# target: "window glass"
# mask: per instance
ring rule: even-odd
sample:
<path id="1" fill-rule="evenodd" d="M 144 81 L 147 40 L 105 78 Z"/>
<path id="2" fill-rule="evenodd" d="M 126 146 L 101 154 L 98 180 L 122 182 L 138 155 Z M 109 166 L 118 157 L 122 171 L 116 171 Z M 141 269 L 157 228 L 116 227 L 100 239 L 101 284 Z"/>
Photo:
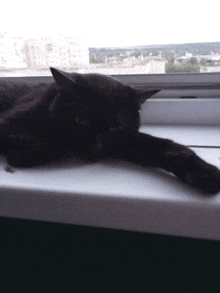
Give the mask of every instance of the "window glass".
<path id="1" fill-rule="evenodd" d="M 217 2 L 212 0 L 207 3 L 187 0 L 180 4 L 173 0 L 161 1 L 113 1 L 107 2 L 99 0 L 87 1 L 83 0 L 77 1 L 44 1 L 8 0 L 1 3 L 0 34 L 0 76 L 21 76 L 50 75 L 48 68 L 52 66 L 68 71 L 87 72 L 97 72 L 107 74 L 138 74 L 192 72 L 220 72 L 220 36 L 218 32 L 219 22 L 219 16 Z"/>

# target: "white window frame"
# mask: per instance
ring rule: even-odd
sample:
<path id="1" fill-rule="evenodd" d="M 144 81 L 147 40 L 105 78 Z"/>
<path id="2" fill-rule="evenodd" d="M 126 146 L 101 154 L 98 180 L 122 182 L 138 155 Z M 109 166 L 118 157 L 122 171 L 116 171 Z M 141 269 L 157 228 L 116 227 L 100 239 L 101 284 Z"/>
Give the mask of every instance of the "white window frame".
<path id="1" fill-rule="evenodd" d="M 152 74 L 130 75 L 111 75 L 120 81 L 127 84 L 143 90 L 160 89 L 161 91 L 155 95 L 142 105 L 141 116 L 141 124 L 158 125 L 203 125 L 216 126 L 220 125 L 220 73 L 190 73 L 188 74 Z M 54 81 L 52 76 L 37 76 L 35 77 L 4 77 L 0 79 L 1 81 L 37 83 L 42 82 L 50 83 Z"/>
<path id="2" fill-rule="evenodd" d="M 220 73 L 192 73 L 188 74 L 160 74 L 138 75 L 132 75 L 114 76 L 121 81 L 140 89 L 146 90 L 157 89 L 161 89 L 161 91 L 155 95 L 142 106 L 141 119 L 142 124 L 189 125 L 220 125 Z"/>

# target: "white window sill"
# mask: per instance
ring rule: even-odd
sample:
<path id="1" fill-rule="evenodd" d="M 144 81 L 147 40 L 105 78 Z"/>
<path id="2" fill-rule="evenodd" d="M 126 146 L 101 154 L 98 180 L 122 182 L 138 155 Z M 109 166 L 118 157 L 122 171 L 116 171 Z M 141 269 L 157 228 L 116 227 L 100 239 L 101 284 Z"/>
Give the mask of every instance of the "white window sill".
<path id="1" fill-rule="evenodd" d="M 24 219 L 28 219 L 89 226 L 120 229 L 145 232 L 216 240 L 220 240 L 220 193 L 212 197 L 204 197 L 197 191 L 185 185 L 175 177 L 157 169 L 140 167 L 126 162 L 109 161 L 92 164 L 88 164 L 80 162 L 69 162 L 28 169 L 19 169 L 13 174 L 4 171 L 6 164 L 4 158 L 0 158 L 0 216 Z M 195 152 L 204 159 L 220 168 L 220 148 L 212 148 L 220 145 L 220 127 L 186 126 L 145 126 L 141 130 L 150 134 L 173 139 L 177 142 L 197 146 L 205 145 L 211 148 L 193 148 Z"/>

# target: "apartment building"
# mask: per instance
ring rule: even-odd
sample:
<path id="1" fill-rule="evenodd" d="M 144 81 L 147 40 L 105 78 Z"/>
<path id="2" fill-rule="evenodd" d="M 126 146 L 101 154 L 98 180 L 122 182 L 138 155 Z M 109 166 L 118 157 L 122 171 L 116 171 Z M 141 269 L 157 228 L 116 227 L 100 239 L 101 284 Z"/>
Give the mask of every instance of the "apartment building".
<path id="1" fill-rule="evenodd" d="M 89 52 L 88 47 L 84 42 L 82 37 L 75 38 L 71 37 L 60 37 L 55 39 L 49 38 L 27 39 L 16 37 L 12 37 L 7 34 L 0 34 L 0 70 L 27 69 L 34 69 L 38 70 L 43 69 L 47 69 L 51 66 L 57 67 L 65 69 L 73 69 L 85 67 L 89 65 Z"/>
<path id="2" fill-rule="evenodd" d="M 24 40 L 23 42 L 22 38 L 16 37 L 11 37 L 7 34 L 1 34 L 0 37 L 0 69 L 8 70 L 9 69 L 15 69 L 26 68 L 27 67 L 25 55 L 23 50 L 23 46 Z"/>
<path id="3" fill-rule="evenodd" d="M 46 38 L 26 40 L 25 45 L 26 61 L 28 68 L 33 69 L 46 69 L 51 66 L 57 67 L 65 69 L 71 69 L 84 67 L 89 65 L 89 51 L 87 46 L 83 42 L 82 38 L 61 37 L 54 39 Z"/>

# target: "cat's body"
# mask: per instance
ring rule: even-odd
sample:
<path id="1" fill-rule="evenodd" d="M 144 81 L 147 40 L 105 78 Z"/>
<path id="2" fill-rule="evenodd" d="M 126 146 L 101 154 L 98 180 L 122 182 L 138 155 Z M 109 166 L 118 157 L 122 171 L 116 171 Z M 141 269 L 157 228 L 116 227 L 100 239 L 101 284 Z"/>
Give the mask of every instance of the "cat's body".
<path id="1" fill-rule="evenodd" d="M 0 111 L 2 112 L 0 122 L 0 152 L 5 154 L 9 165 L 19 167 L 28 167 L 46 163 L 67 155 L 77 156 L 87 160 L 96 160 L 105 157 L 112 157 L 131 161 L 142 165 L 159 167 L 171 172 L 184 181 L 208 193 L 215 193 L 220 191 L 220 171 L 215 167 L 201 160 L 195 153 L 184 146 L 175 143 L 169 140 L 154 137 L 138 132 L 140 124 L 138 111 L 144 101 L 158 91 L 141 92 L 110 77 L 97 74 L 70 74 L 51 68 L 55 81 L 51 84 L 42 84 L 34 85 L 26 84 L 0 83 Z"/>

